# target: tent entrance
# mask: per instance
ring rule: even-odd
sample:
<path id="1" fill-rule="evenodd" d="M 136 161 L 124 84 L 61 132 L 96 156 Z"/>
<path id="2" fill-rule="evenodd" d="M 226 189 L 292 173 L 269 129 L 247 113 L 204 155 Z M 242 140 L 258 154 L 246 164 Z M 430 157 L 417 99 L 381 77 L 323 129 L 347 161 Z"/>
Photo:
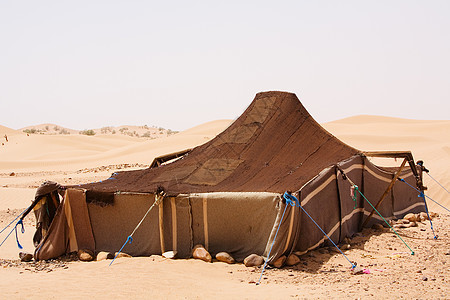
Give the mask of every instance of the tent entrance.
<path id="1" fill-rule="evenodd" d="M 360 227 L 362 228 L 367 225 L 370 219 L 388 194 L 392 189 L 395 183 L 399 177 L 405 166 L 408 161 L 411 170 L 415 177 L 418 188 L 422 191 L 428 189 L 423 185 L 422 176 L 422 172 L 418 172 L 417 167 L 414 162 L 414 160 L 411 151 L 372 151 L 368 152 L 363 152 L 363 155 L 370 157 L 387 158 L 393 158 L 395 159 L 400 158 L 404 158 L 401 164 L 395 172 L 393 177 L 391 181 L 386 189 L 370 213 Z"/>

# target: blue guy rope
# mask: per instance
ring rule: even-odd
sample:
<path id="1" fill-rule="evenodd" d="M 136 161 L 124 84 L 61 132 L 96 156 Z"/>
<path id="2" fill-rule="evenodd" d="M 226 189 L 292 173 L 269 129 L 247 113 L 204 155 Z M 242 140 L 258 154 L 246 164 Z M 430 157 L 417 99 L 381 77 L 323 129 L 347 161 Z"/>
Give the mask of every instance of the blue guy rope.
<path id="1" fill-rule="evenodd" d="M 450 193 L 446 188 L 433 177 L 428 173 L 430 172 L 426 172 L 427 175 L 431 178 L 440 186 L 446 191 L 448 192 L 446 193 Z"/>
<path id="2" fill-rule="evenodd" d="M 279 230 L 283 219 L 287 208 L 288 206 L 288 202 L 286 202 L 285 208 L 284 210 L 280 221 L 274 238 L 270 249 L 264 264 L 263 269 L 260 276 L 259 281 L 255 284 L 258 285 L 259 285 L 261 281 L 262 277 L 267 265 L 270 255 L 271 252 L 273 247 Z"/>
<path id="3" fill-rule="evenodd" d="M 127 243 L 131 244 L 133 240 L 132 236 L 130 235 L 117 253 L 114 258 L 109 265 L 110 267 L 114 261 L 121 252 L 123 248 L 124 248 Z"/>
<path id="4" fill-rule="evenodd" d="M 5 238 L 0 245 L 0 248 L 12 233 L 15 229 L 15 226 L 8 234 Z"/>
<path id="5" fill-rule="evenodd" d="M 14 226 L 15 230 L 16 241 L 19 249 L 23 249 L 22 245 L 19 242 L 17 231 L 17 226 L 20 225 L 21 225 L 21 231 L 23 235 L 25 233 L 25 229 L 23 223 L 24 222 L 20 219 L 17 223 L 15 227 Z"/>
<path id="6" fill-rule="evenodd" d="M 412 188 L 416 190 L 419 194 L 419 195 L 423 192 L 411 185 L 403 179 L 401 178 L 399 178 L 397 179 L 405 183 Z M 449 212 L 450 212 L 450 210 L 437 202 L 427 195 L 424 194 L 424 196 L 435 203 L 443 208 Z"/>
<path id="7" fill-rule="evenodd" d="M 334 242 L 325 232 L 316 222 L 310 215 L 301 205 L 299 201 L 296 197 L 285 192 L 283 196 L 286 199 L 287 203 L 291 204 L 293 206 L 298 205 L 302 210 L 311 220 L 321 231 L 328 239 L 339 251 L 351 265 L 351 267 L 353 270 L 356 266 L 356 264 L 352 263 L 349 259 Z"/>
<path id="8" fill-rule="evenodd" d="M 7 230 L 5 229 L 7 228 L 16 221 L 19 217 L 23 215 L 23 214 L 28 208 L 26 209 L 22 212 L 12 221 L 5 227 L 0 231 L 0 235 L 3 231 Z"/>
<path id="9" fill-rule="evenodd" d="M 19 220 L 16 224 L 11 230 L 5 238 L 0 245 L 0 248 L 9 237 L 12 233 L 14 231 L 15 231 L 16 237 L 16 241 L 19 249 L 23 249 L 23 248 L 19 242 L 17 232 L 17 227 L 18 225 L 22 225 L 22 233 L 26 232 L 25 231 L 22 220 Z"/>
<path id="10" fill-rule="evenodd" d="M 163 199 L 165 195 L 165 193 L 160 195 L 158 194 L 155 195 L 155 201 L 150 207 L 145 214 L 141 220 L 130 235 L 127 238 L 127 239 L 123 245 L 117 253 L 114 258 L 109 265 L 110 267 L 112 264 L 120 253 L 127 243 L 131 244 L 133 240 L 132 236 L 140 226 L 142 223 L 154 206 L 160 204 Z"/>
<path id="11" fill-rule="evenodd" d="M 433 225 L 431 219 L 426 201 L 424 192 L 423 191 L 417 196 L 422 198 L 424 202 L 425 208 L 428 217 L 429 223 L 430 221 L 430 225 L 435 241 L 438 238 L 434 231 Z"/>

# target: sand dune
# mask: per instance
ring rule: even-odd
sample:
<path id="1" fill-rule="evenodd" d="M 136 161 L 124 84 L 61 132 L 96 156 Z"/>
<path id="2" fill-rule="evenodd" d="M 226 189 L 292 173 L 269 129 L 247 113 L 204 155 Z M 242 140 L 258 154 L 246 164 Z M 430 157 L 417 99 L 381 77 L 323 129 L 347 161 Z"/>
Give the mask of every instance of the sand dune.
<path id="1" fill-rule="evenodd" d="M 4 135 L 12 135 L 19 134 L 20 132 L 16 130 L 0 125 L 0 134 L 1 142 L 5 142 Z"/>
<path id="2" fill-rule="evenodd" d="M 143 139 L 122 135 L 97 135 L 93 136 L 79 135 L 28 135 L 23 134 L 10 137 L 8 142 L 0 149 L 0 172 L 27 172 L 47 170 L 73 170 L 104 165 L 126 163 L 135 163 L 150 164 L 155 156 L 190 148 L 208 141 L 230 124 L 230 120 L 221 120 L 207 123 L 174 135 L 157 139 Z"/>

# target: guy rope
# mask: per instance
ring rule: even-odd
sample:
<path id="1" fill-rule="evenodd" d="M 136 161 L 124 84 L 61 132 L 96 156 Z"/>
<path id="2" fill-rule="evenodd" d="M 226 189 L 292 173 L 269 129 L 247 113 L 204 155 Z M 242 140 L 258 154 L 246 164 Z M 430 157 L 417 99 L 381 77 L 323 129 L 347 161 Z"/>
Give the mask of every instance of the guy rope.
<path id="1" fill-rule="evenodd" d="M 353 189 L 357 191 L 369 204 L 373 209 L 382 219 L 393 231 L 407 247 L 411 252 L 411 255 L 414 255 L 414 252 L 409 246 L 401 237 L 389 223 L 381 214 L 372 204 L 359 189 L 357 185 L 344 173 L 342 169 L 339 168 L 339 170 L 343 176 L 344 181 L 346 179 L 347 179 L 351 185 Z"/>
<path id="2" fill-rule="evenodd" d="M 22 217 L 16 224 L 13 228 L 8 234 L 5 239 L 4 239 L 0 245 L 0 248 L 12 233 L 14 231 L 15 231 L 16 237 L 16 241 L 19 249 L 23 249 L 23 248 L 19 242 L 18 238 L 17 229 L 18 226 L 21 225 L 21 232 L 24 233 L 25 231 L 22 219 Z M 12 224 L 28 210 L 28 208 L 22 212 L 13 220 L 6 226 L 0 231 L 0 235 L 2 233 Z"/>
<path id="3" fill-rule="evenodd" d="M 127 239 L 115 256 L 114 258 L 109 265 L 110 267 L 114 261 L 121 252 L 127 243 L 131 244 L 133 240 L 132 236 L 137 230 L 143 222 L 144 220 L 155 205 L 159 205 L 163 200 L 166 194 L 163 189 L 158 189 L 157 193 L 155 195 L 155 200 L 153 204 L 150 207 L 137 225 L 133 231 L 127 238 Z"/>
<path id="4" fill-rule="evenodd" d="M 255 285 L 259 285 L 261 281 L 261 279 L 265 270 L 273 247 L 279 230 L 283 219 L 287 208 L 289 205 L 294 207 L 297 206 L 301 208 L 302 210 L 311 220 L 339 251 L 351 265 L 352 270 L 356 267 L 356 263 L 351 262 L 348 258 L 341 250 L 325 232 L 310 215 L 301 205 L 298 199 L 289 192 L 286 191 L 283 195 L 284 200 L 286 201 L 286 205 L 284 210 L 280 221 L 273 241 L 266 260 L 261 273 L 259 280 Z"/>

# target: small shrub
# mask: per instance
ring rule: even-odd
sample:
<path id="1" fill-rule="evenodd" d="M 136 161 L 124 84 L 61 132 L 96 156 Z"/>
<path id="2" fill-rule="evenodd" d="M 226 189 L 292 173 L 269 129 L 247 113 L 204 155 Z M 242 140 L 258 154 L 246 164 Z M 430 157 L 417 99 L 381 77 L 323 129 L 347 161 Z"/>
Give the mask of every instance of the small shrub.
<path id="1" fill-rule="evenodd" d="M 96 134 L 94 130 L 90 129 L 91 130 L 86 130 L 80 131 L 80 134 L 90 136 L 94 136 Z"/>
<path id="2" fill-rule="evenodd" d="M 30 129 L 26 129 L 22 131 L 25 133 L 32 134 L 34 134 L 38 131 L 34 128 Z"/>
<path id="3" fill-rule="evenodd" d="M 67 130 L 62 128 L 59 130 L 59 134 L 69 134 L 71 133 Z"/>

